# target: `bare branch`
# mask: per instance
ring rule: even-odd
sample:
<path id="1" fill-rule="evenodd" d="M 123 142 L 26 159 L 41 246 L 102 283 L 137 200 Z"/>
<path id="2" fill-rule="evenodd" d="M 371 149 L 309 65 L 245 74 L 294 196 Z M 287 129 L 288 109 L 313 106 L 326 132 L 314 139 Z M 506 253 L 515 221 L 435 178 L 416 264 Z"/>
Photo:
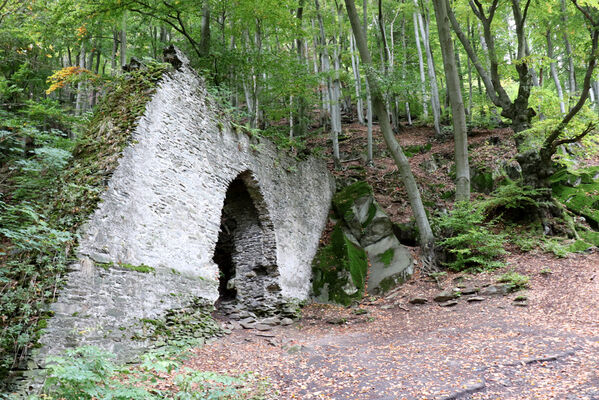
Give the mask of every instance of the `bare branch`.
<path id="1" fill-rule="evenodd" d="M 592 122 L 588 124 L 588 125 L 583 131 L 582 133 L 572 138 L 564 139 L 559 140 L 555 142 L 555 148 L 556 148 L 561 145 L 570 143 L 574 143 L 579 141 L 595 129 L 597 125 L 597 124 Z"/>

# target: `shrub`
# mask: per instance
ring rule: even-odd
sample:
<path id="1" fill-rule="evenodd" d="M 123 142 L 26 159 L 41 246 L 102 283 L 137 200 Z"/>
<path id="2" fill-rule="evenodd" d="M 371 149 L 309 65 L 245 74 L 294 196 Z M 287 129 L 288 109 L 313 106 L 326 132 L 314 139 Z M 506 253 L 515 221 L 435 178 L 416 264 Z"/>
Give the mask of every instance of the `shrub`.
<path id="1" fill-rule="evenodd" d="M 250 374 L 244 374 L 236 377 L 207 371 L 198 371 L 182 366 L 182 360 L 176 358 L 171 349 L 144 354 L 140 365 L 124 367 L 113 362 L 114 355 L 93 346 L 87 346 L 67 351 L 64 357 L 49 357 L 48 373 L 43 389 L 43 396 L 30 398 L 32 400 L 91 400 L 102 399 L 125 400 L 151 400 L 166 399 L 189 400 L 217 400 L 224 399 L 237 400 L 262 399 L 267 390 L 267 386 L 265 380 L 257 380 Z M 160 382 L 165 378 L 173 375 L 173 385 Z"/>
<path id="2" fill-rule="evenodd" d="M 536 210 L 540 205 L 538 199 L 542 194 L 542 190 L 520 185 L 515 182 L 509 181 L 506 185 L 500 186 L 491 193 L 491 197 L 481 202 L 481 206 L 487 216 L 494 218 L 498 217 L 509 220 L 518 221 L 529 218 L 536 214 L 530 210 Z"/>
<path id="3" fill-rule="evenodd" d="M 437 244 L 445 253 L 447 260 L 443 263 L 454 271 L 468 270 L 477 272 L 483 270 L 496 268 L 503 265 L 497 258 L 506 253 L 503 247 L 505 242 L 505 234 L 496 234 L 491 231 L 492 223 L 484 223 L 485 217 L 482 207 L 468 203 L 456 203 L 455 207 L 450 213 L 434 218 L 433 222 L 439 239 Z"/>

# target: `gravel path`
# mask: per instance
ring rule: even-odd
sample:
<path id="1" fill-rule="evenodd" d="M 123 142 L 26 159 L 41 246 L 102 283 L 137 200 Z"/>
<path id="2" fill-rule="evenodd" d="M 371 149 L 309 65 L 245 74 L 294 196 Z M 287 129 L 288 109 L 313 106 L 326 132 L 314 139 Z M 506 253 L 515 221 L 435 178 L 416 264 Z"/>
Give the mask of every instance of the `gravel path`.
<path id="1" fill-rule="evenodd" d="M 416 278 L 384 298 L 366 300 L 359 307 L 368 313 L 360 315 L 353 309 L 327 305 L 311 305 L 305 308 L 303 320 L 288 327 L 276 327 L 267 333 L 241 329 L 197 351 L 188 364 L 193 368 L 236 374 L 250 371 L 269 380 L 276 399 L 546 399 L 599 399 L 599 253 L 558 259 L 540 253 L 510 256 L 511 269 L 531 277 L 531 288 L 523 294 L 529 299 L 526 307 L 514 306 L 513 299 L 524 292 L 502 296 L 488 296 L 484 301 L 469 303 L 461 297 L 455 307 L 442 308 L 431 300 L 440 290 L 434 282 Z M 494 282 L 496 276 L 506 271 L 463 277 L 465 283 L 478 287 Z M 428 298 L 427 305 L 411 305 L 407 301 L 416 294 Z M 449 274 L 441 284 L 443 288 L 452 287 L 459 276 Z M 548 268 L 553 272 L 548 275 L 539 272 Z"/>

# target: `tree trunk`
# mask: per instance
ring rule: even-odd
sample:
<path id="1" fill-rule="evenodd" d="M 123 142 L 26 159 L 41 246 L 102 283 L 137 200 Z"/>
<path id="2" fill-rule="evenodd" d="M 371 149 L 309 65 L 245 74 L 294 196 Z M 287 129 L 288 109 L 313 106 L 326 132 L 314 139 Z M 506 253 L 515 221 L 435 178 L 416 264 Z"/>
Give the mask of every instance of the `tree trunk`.
<path id="1" fill-rule="evenodd" d="M 350 50 L 351 54 L 352 68 L 354 76 L 355 88 L 357 103 L 357 113 L 358 121 L 361 125 L 365 124 L 363 109 L 363 101 L 361 95 L 361 78 L 359 70 L 359 59 L 355 53 L 354 39 L 353 34 L 350 34 Z"/>
<path id="2" fill-rule="evenodd" d="M 456 201 L 470 201 L 470 178 L 468 156 L 467 131 L 465 114 L 456 60 L 447 12 L 448 5 L 445 0 L 433 0 L 443 61 L 444 65 L 448 94 L 451 105 L 453 121 L 455 148 L 456 176 Z"/>
<path id="3" fill-rule="evenodd" d="M 550 71 L 555 85 L 559 100 L 560 106 L 560 111 L 563 116 L 566 112 L 566 110 L 564 101 L 562 88 L 557 71 L 556 64 L 554 61 L 550 61 Z M 553 60 L 553 48 L 551 37 L 551 31 L 547 30 L 546 36 L 547 44 L 547 55 L 550 60 Z"/>
<path id="4" fill-rule="evenodd" d="M 434 247 L 434 238 L 420 195 L 418 187 L 410 168 L 409 162 L 402 150 L 393 133 L 385 108 L 383 97 L 372 71 L 372 63 L 365 36 L 362 30 L 353 0 L 345 0 L 346 7 L 354 35 L 356 39 L 356 44 L 361 56 L 362 61 L 366 68 L 366 76 L 370 86 L 374 110 L 377 115 L 384 139 L 401 174 L 419 230 L 422 255 L 421 262 L 421 268 L 424 273 L 431 273 L 437 271 Z"/>
<path id="5" fill-rule="evenodd" d="M 373 107 L 371 93 L 368 79 L 365 79 L 367 98 L 367 158 L 366 165 L 370 166 L 374 166 L 373 153 Z M 363 15 L 364 37 L 366 37 L 368 31 L 367 16 L 367 0 L 363 0 Z M 355 39 L 355 33 L 354 36 Z"/>
<path id="6" fill-rule="evenodd" d="M 202 10 L 201 31 L 201 37 L 199 47 L 201 54 L 205 57 L 209 56 L 210 50 L 210 42 L 211 38 L 210 27 L 210 18 L 211 14 L 210 9 L 210 2 L 205 0 Z"/>
<path id="7" fill-rule="evenodd" d="M 561 8 L 563 28 L 563 37 L 565 48 L 565 52 L 568 63 L 569 90 L 571 95 L 574 95 L 576 92 L 576 81 L 574 65 L 572 53 L 572 49 L 568 38 L 567 27 L 567 12 L 565 0 L 561 0 Z"/>
<path id="8" fill-rule="evenodd" d="M 427 67 L 430 87 L 431 103 L 435 133 L 439 136 L 441 135 L 440 120 L 440 102 L 433 57 L 430 45 L 429 34 L 428 19 L 424 19 L 421 13 L 418 13 L 418 19 L 426 56 L 427 60 Z M 418 0 L 414 0 L 416 6 Z"/>
<path id="9" fill-rule="evenodd" d="M 426 82 L 422 52 L 419 35 L 418 20 L 418 13 L 414 11 L 413 16 L 413 20 L 415 39 L 419 64 L 420 77 L 422 98 L 422 102 L 423 114 L 424 118 L 428 118 L 428 101 L 426 89 Z"/>
<path id="10" fill-rule="evenodd" d="M 120 41 L 120 62 L 121 70 L 127 63 L 127 33 L 126 35 L 127 29 L 127 14 L 126 9 L 123 13 L 121 22 Z"/>
<path id="11" fill-rule="evenodd" d="M 292 134 L 297 137 L 304 135 L 307 129 L 306 118 L 306 101 L 305 96 L 301 95 L 296 99 L 297 109 L 295 119 L 293 115 L 295 109 L 291 107 L 292 114 L 291 116 L 295 123 L 293 126 L 293 130 Z M 299 32 L 296 41 L 296 45 L 299 65 L 306 64 L 306 69 L 309 70 L 309 67 L 306 61 L 307 48 L 305 52 L 306 45 Z M 303 21 L 304 0 L 300 0 L 296 16 L 299 21 L 299 28 L 301 29 Z"/>
<path id="12" fill-rule="evenodd" d="M 315 0 L 315 5 L 316 9 L 322 48 L 322 71 L 327 77 L 327 91 L 329 103 L 328 105 L 331 127 L 331 136 L 333 151 L 333 157 L 335 168 L 340 168 L 341 165 L 340 160 L 338 140 L 338 134 L 340 127 L 337 126 L 337 117 L 338 99 L 335 95 L 335 92 L 333 88 L 333 82 L 329 72 L 330 72 L 330 65 L 329 54 L 327 48 L 327 44 L 323 21 L 318 0 Z M 333 105 L 336 104 L 337 108 Z"/>
<path id="13" fill-rule="evenodd" d="M 111 75 L 115 76 L 114 75 L 117 73 L 117 54 L 119 46 L 119 34 L 117 30 L 113 30 L 113 44 L 111 56 Z"/>
<path id="14" fill-rule="evenodd" d="M 77 86 L 77 90 L 75 106 L 75 115 L 80 116 L 84 108 L 83 102 L 85 97 L 84 94 L 84 84 L 83 80 L 79 80 Z M 84 43 L 82 42 L 80 49 L 79 60 L 79 68 L 85 68 L 85 56 L 86 52 Z"/>

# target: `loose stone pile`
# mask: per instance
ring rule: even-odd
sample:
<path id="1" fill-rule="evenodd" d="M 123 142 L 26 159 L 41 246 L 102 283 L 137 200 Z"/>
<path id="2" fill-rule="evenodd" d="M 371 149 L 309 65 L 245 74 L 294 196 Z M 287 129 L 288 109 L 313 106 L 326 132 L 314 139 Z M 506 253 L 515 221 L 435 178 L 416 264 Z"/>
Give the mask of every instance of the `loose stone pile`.
<path id="1" fill-rule="evenodd" d="M 269 331 L 275 326 L 280 325 L 284 326 L 291 325 L 300 315 L 300 311 L 298 305 L 288 304 L 284 304 L 278 312 L 273 312 L 269 314 L 257 314 L 249 310 L 242 304 L 232 301 L 228 301 L 219 303 L 218 311 L 229 319 L 224 325 L 226 329 L 255 329 L 259 331 Z"/>

